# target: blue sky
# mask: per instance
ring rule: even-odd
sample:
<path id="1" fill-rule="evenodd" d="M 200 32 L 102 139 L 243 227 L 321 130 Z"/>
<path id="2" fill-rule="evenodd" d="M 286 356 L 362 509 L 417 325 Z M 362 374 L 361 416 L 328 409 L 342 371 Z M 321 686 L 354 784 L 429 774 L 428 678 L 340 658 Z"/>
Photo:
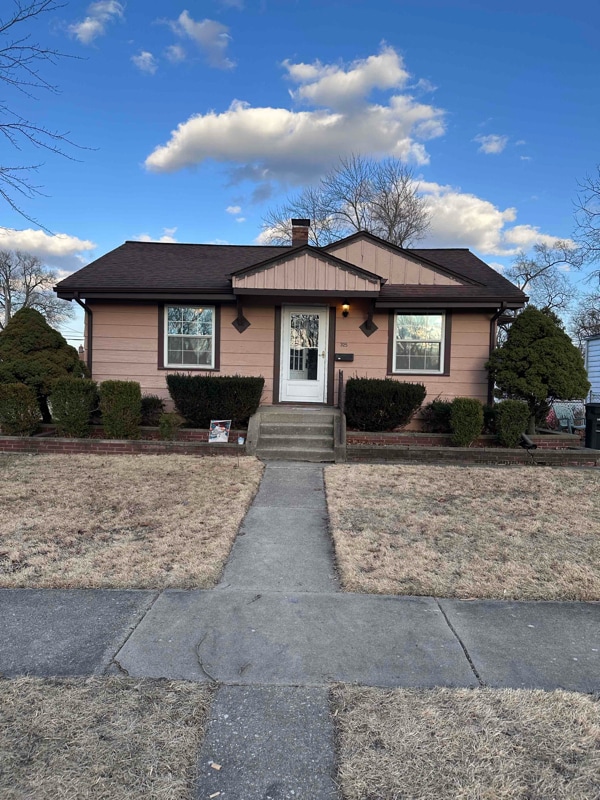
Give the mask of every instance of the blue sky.
<path id="1" fill-rule="evenodd" d="M 571 236 L 577 184 L 598 164 L 600 8 L 596 2 L 441 0 L 343 0 L 257 0 L 86 2 L 73 1 L 22 26 L 19 32 L 72 56 L 43 66 L 43 77 L 60 88 L 59 94 L 37 91 L 34 98 L 3 92 L 13 109 L 51 129 L 66 132 L 81 148 L 65 147 L 72 160 L 40 151 L 2 149 L 4 163 L 43 163 L 35 179 L 47 196 L 24 201 L 24 209 L 53 233 L 44 232 L 3 205 L 0 247 L 28 249 L 62 274 L 77 268 L 129 239 L 145 238 L 165 241 L 254 243 L 266 208 L 320 175 L 342 155 L 399 156 L 413 167 L 433 213 L 430 233 L 420 246 L 467 246 L 490 264 L 508 264 L 518 249 Z"/>

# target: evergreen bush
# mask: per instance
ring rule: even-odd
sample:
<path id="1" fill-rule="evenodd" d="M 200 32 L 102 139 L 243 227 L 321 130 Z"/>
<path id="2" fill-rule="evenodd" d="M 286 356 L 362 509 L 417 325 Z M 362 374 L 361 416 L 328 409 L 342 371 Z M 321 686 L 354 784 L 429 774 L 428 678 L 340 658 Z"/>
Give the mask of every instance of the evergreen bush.
<path id="1" fill-rule="evenodd" d="M 159 426 L 160 418 L 164 411 L 164 401 L 158 395 L 144 395 L 141 400 L 141 425 L 146 426 L 155 427 Z"/>
<path id="2" fill-rule="evenodd" d="M 186 375 L 177 373 L 166 376 L 169 392 L 177 410 L 192 427 L 208 428 L 212 419 L 231 419 L 233 428 L 247 426 L 248 420 L 256 411 L 260 403 L 264 385 L 264 377 L 259 377 Z"/>
<path id="3" fill-rule="evenodd" d="M 33 388 L 21 383 L 0 383 L 0 427 L 3 433 L 14 435 L 28 436 L 34 433 L 39 425 L 41 415 L 36 394 Z"/>
<path id="4" fill-rule="evenodd" d="M 483 407 L 480 401 L 472 398 L 458 397 L 453 400 L 451 406 L 452 443 L 456 446 L 467 447 L 482 433 L 484 420 Z"/>
<path id="5" fill-rule="evenodd" d="M 424 407 L 422 417 L 425 428 L 428 432 L 437 433 L 451 433 L 451 401 L 447 401 L 436 399 Z"/>
<path id="6" fill-rule="evenodd" d="M 484 423 L 483 428 L 483 432 L 487 434 L 496 434 L 497 426 L 497 404 L 485 404 L 483 407 Z"/>
<path id="7" fill-rule="evenodd" d="M 527 432 L 530 414 L 528 404 L 524 401 L 507 399 L 498 404 L 497 409 L 497 436 L 500 443 L 506 447 L 516 447 L 520 440 L 521 434 Z"/>
<path id="8" fill-rule="evenodd" d="M 555 315 L 529 305 L 512 323 L 505 343 L 493 351 L 486 366 L 497 387 L 497 396 L 523 400 L 528 404 L 530 415 L 527 433 L 535 434 L 535 424 L 543 424 L 553 400 L 585 397 L 590 387 L 581 353 L 561 327 Z"/>
<path id="9" fill-rule="evenodd" d="M 141 409 L 141 391 L 139 382 L 129 381 L 108 380 L 100 383 L 100 407 L 104 432 L 108 438 L 125 439 L 135 439 L 140 437 Z"/>
<path id="10" fill-rule="evenodd" d="M 76 437 L 84 437 L 89 435 L 92 414 L 98 404 L 98 388 L 96 382 L 88 379 L 60 378 L 54 383 L 50 397 L 50 402 L 52 413 L 52 419 L 59 434 Z"/>
<path id="11" fill-rule="evenodd" d="M 389 431 L 407 424 L 421 405 L 426 395 L 425 385 L 385 379 L 350 378 L 346 383 L 345 408 L 348 426 L 359 430 L 370 431 Z"/>
<path id="12" fill-rule="evenodd" d="M 22 308 L 14 314 L 0 335 L 0 383 L 11 383 L 20 382 L 32 387 L 36 393 L 43 421 L 47 423 L 52 421 L 47 401 L 55 381 L 63 377 L 88 377 L 87 366 L 80 360 L 78 351 L 67 343 L 63 336 L 49 325 L 39 312 L 30 308 Z"/>
<path id="13" fill-rule="evenodd" d="M 178 431 L 185 421 L 181 415 L 175 412 L 170 412 L 166 413 L 161 413 L 159 420 L 159 430 L 160 438 L 164 440 L 171 440 L 175 439 Z"/>

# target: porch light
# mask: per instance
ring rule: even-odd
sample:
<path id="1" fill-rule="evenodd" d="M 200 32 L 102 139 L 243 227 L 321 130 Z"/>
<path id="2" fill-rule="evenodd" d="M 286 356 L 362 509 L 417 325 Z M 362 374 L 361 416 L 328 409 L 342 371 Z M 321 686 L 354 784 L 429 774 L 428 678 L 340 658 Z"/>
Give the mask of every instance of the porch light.
<path id="1" fill-rule="evenodd" d="M 350 306 L 348 302 L 346 300 L 342 305 L 342 315 L 343 317 L 347 317 L 349 313 Z"/>

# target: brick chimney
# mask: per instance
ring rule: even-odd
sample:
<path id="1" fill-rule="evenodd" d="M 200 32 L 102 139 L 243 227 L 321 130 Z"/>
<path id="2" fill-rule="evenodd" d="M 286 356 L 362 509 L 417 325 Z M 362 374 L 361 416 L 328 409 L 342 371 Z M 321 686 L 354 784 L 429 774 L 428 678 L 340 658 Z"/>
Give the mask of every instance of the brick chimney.
<path id="1" fill-rule="evenodd" d="M 292 229 L 292 247 L 297 247 L 308 244 L 309 231 L 310 225 L 310 219 L 291 219 Z"/>

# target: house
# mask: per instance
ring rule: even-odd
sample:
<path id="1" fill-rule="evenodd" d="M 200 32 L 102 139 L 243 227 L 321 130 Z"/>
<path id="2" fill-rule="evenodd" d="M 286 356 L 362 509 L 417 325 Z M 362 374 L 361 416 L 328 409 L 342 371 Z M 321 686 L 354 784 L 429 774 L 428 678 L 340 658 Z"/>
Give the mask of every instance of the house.
<path id="1" fill-rule="evenodd" d="M 586 368 L 591 386 L 588 398 L 590 402 L 600 402 L 600 333 L 586 337 L 585 344 L 585 351 L 584 355 Z"/>
<path id="2" fill-rule="evenodd" d="M 60 282 L 55 288 L 58 297 L 79 303 L 86 311 L 85 354 L 94 379 L 130 379 L 140 382 L 143 393 L 168 397 L 165 376 L 170 372 L 265 376 L 264 404 L 298 403 L 336 405 L 339 368 L 346 378 L 354 376 L 423 382 L 429 399 L 468 396 L 487 401 L 492 394 L 484 365 L 496 340 L 496 323 L 503 313 L 524 306 L 525 294 L 466 249 L 402 249 L 363 231 L 321 248 L 308 245 L 309 220 L 293 220 L 292 246 L 250 246 L 154 243 L 129 241 Z"/>

